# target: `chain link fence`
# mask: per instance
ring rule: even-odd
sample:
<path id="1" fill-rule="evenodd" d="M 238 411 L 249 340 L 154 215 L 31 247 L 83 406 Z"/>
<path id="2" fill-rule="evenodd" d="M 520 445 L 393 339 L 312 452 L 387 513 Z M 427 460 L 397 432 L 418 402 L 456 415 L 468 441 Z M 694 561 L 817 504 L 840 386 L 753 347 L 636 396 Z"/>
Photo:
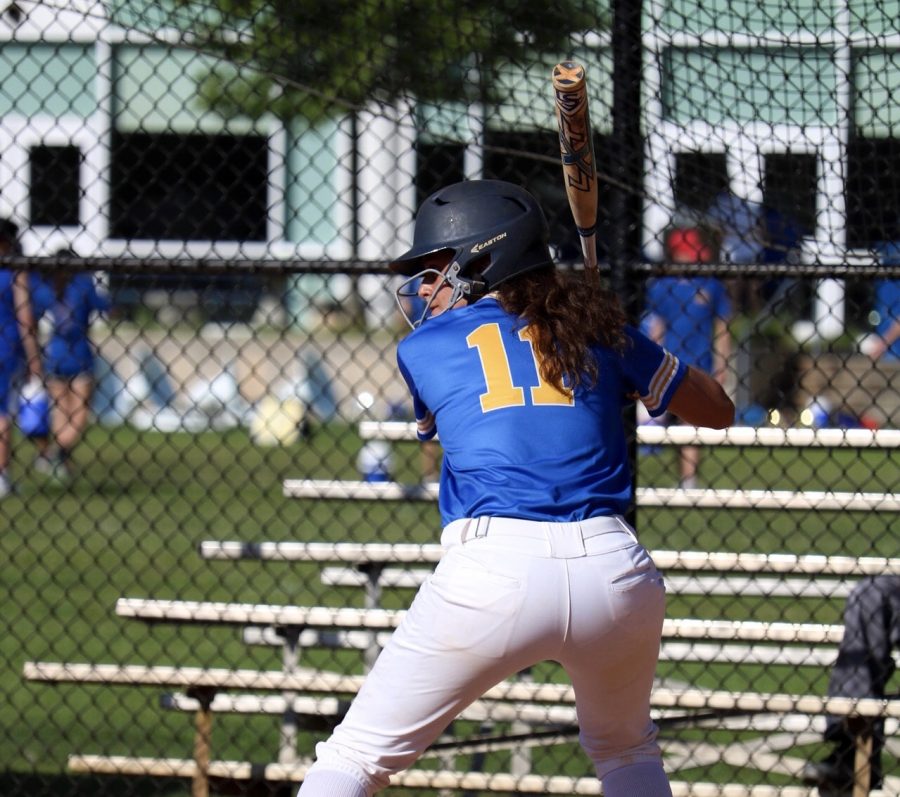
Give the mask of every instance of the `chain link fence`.
<path id="1" fill-rule="evenodd" d="M 668 772 L 682 794 L 807 795 L 802 766 L 826 753 L 824 704 L 840 638 L 864 632 L 887 613 L 842 614 L 853 589 L 875 575 L 897 593 L 900 402 L 900 5 L 893 1 L 671 2 L 343 2 L 18 0 L 0 3 L 0 211 L 3 225 L 0 540 L 4 600 L 0 690 L 0 794 L 11 795 L 290 794 L 392 626 L 437 556 L 439 446 L 420 447 L 409 430 L 412 408 L 395 364 L 395 345 L 406 333 L 385 263 L 408 246 L 417 205 L 437 188 L 462 179 L 500 178 L 524 185 L 547 213 L 555 259 L 579 269 L 581 249 L 564 193 L 550 79 L 552 65 L 567 58 L 586 65 L 600 185 L 598 250 L 602 268 L 646 332 L 719 377 L 737 404 L 736 428 L 714 434 L 629 413 L 636 490 L 632 521 L 668 579 L 669 602 L 654 707 Z M 461 716 L 392 794 L 598 793 L 559 667 L 547 662 Z M 49 413 L 27 374 L 14 309 L 24 281 L 38 330 Z M 897 703 L 889 703 L 884 728 L 881 789 L 898 794 Z M 897 693 L 885 651 L 867 662 L 885 696 Z M 850 719 L 855 738 L 866 738 L 867 723 Z"/>

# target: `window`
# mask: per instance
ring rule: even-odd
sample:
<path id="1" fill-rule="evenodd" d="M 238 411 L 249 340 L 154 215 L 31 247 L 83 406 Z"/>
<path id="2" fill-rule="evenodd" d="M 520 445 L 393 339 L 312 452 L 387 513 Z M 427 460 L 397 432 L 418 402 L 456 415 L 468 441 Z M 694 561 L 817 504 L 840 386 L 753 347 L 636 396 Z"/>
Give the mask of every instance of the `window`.
<path id="1" fill-rule="evenodd" d="M 707 152 L 684 152 L 676 154 L 675 164 L 674 191 L 676 208 L 703 213 L 710 207 L 718 194 L 729 187 L 725 153 Z"/>
<path id="2" fill-rule="evenodd" d="M 891 138 L 873 138 L 851 137 L 848 146 L 848 172 L 846 184 L 847 219 L 847 243 L 851 248 L 869 247 L 880 241 L 900 241 L 900 153 L 900 140 Z"/>
<path id="3" fill-rule="evenodd" d="M 847 245 L 853 248 L 869 248 L 877 246 L 881 241 L 900 241 L 900 140 L 893 138 L 871 138 L 851 136 L 847 150 L 847 180 L 845 185 L 847 208 Z M 848 325 L 863 329 L 870 329 L 868 317 L 873 304 L 873 283 L 869 280 L 846 280 L 846 317 Z"/>
<path id="4" fill-rule="evenodd" d="M 112 236 L 122 238 L 265 241 L 267 225 L 267 140 L 263 137 L 245 137 L 132 133 L 114 133 L 112 140 L 111 195 L 110 208 Z M 137 307 L 143 302 L 142 293 L 149 290 L 196 291 L 204 319 L 218 321 L 248 321 L 252 316 L 262 291 L 262 278 L 256 274 L 215 275 L 193 272 L 182 275 L 111 275 L 111 288 L 118 305 Z"/>
<path id="5" fill-rule="evenodd" d="M 132 134 L 114 133 L 112 140 L 111 197 L 111 231 L 114 238 L 233 240 L 243 241 L 265 240 L 267 216 L 267 142 L 264 137 L 214 135 Z"/>
<path id="6" fill-rule="evenodd" d="M 81 150 L 75 146 L 41 146 L 32 147 L 29 152 L 30 174 L 30 221 L 32 225 L 68 226 L 79 224 L 79 207 L 80 187 L 79 174 L 81 159 Z"/>
<path id="7" fill-rule="evenodd" d="M 800 235 L 807 236 L 814 232 L 816 221 L 817 164 L 816 155 L 801 153 L 787 153 L 773 154 L 765 154 L 764 163 L 764 202 L 766 209 L 795 224 Z"/>

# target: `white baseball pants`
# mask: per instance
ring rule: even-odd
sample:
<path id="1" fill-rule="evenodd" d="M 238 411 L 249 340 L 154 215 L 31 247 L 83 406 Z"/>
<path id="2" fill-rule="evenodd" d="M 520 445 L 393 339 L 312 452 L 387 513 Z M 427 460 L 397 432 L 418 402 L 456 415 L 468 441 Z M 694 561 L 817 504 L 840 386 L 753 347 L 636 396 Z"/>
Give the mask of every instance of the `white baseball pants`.
<path id="1" fill-rule="evenodd" d="M 388 785 L 389 775 L 409 767 L 466 706 L 499 682 L 543 660 L 555 660 L 564 667 L 574 686 L 582 747 L 593 762 L 607 797 L 634 795 L 665 797 L 672 795 L 662 767 L 655 726 L 650 717 L 649 698 L 658 656 L 665 601 L 664 582 L 646 550 L 639 544 L 631 527 L 620 517 L 601 517 L 582 522 L 548 523 L 506 518 L 463 519 L 447 525 L 440 540 L 446 551 L 372 669 L 344 719 L 328 740 L 317 745 L 317 759 L 299 793 L 301 797 L 368 797 Z"/>

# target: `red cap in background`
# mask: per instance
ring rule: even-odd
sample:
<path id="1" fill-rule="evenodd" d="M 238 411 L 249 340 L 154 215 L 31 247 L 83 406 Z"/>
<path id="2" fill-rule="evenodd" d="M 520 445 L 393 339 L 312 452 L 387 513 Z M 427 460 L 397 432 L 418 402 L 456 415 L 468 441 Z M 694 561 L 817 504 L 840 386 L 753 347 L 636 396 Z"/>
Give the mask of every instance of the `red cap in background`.
<path id="1" fill-rule="evenodd" d="M 701 230 L 697 228 L 678 228 L 670 231 L 666 238 L 666 250 L 668 258 L 671 262 L 688 263 L 713 263 L 713 251 Z"/>

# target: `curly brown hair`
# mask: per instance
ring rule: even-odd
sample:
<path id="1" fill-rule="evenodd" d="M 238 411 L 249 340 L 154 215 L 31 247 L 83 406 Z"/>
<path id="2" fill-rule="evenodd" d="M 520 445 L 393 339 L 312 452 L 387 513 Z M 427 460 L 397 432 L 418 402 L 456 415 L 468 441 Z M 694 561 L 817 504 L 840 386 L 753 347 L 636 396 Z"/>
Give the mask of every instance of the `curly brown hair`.
<path id="1" fill-rule="evenodd" d="M 562 272 L 551 265 L 525 274 L 497 287 L 498 298 L 503 308 L 521 318 L 521 327 L 529 326 L 531 340 L 537 355 L 542 379 L 562 391 L 573 390 L 580 385 L 593 386 L 599 377 L 599 367 L 590 347 L 600 345 L 619 350 L 625 346 L 625 315 L 617 296 L 601 284 L 599 277 L 591 272 L 578 277 L 572 272 Z"/>

